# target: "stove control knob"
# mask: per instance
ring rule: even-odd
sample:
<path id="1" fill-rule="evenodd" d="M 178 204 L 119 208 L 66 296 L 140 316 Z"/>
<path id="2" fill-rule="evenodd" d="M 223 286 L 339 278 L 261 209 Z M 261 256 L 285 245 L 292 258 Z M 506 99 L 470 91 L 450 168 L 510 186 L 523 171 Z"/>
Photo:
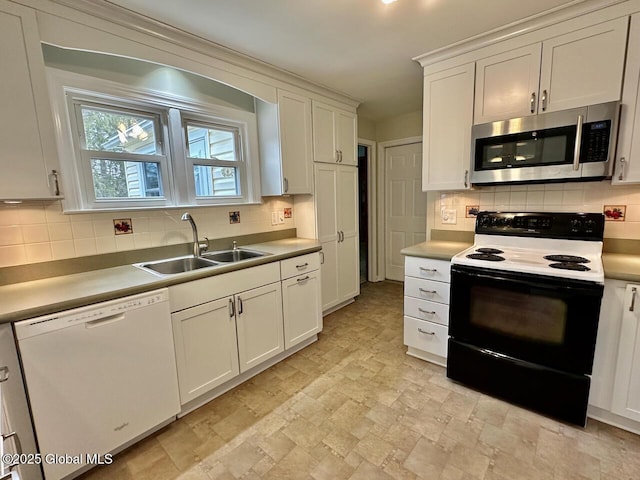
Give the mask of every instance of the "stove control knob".
<path id="1" fill-rule="evenodd" d="M 586 220 L 584 226 L 585 232 L 589 233 L 593 233 L 595 231 L 596 227 L 596 222 L 593 220 Z"/>
<path id="2" fill-rule="evenodd" d="M 570 232 L 575 233 L 580 232 L 583 228 L 582 220 L 578 219 L 574 219 L 569 222 Z"/>

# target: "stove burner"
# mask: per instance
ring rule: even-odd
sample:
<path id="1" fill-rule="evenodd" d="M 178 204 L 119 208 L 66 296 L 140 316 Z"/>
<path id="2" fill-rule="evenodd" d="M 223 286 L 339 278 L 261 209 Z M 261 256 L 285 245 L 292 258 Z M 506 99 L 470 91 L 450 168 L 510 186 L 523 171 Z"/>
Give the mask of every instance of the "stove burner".
<path id="1" fill-rule="evenodd" d="M 498 254 L 505 253 L 501 250 L 493 248 L 488 248 L 484 247 L 482 248 L 478 248 L 476 251 L 480 253 L 489 254 Z"/>
<path id="2" fill-rule="evenodd" d="M 548 255 L 543 257 L 544 259 L 555 262 L 566 263 L 589 263 L 590 261 L 583 257 L 568 255 Z"/>
<path id="3" fill-rule="evenodd" d="M 558 269 L 578 271 L 589 271 L 590 268 L 580 263 L 570 262 L 563 262 L 559 263 L 553 263 L 549 265 L 549 267 Z"/>
<path id="4" fill-rule="evenodd" d="M 493 261 L 503 261 L 506 259 L 502 257 L 497 255 L 485 253 L 478 253 L 476 254 L 469 254 L 468 253 L 467 258 L 480 260 Z"/>

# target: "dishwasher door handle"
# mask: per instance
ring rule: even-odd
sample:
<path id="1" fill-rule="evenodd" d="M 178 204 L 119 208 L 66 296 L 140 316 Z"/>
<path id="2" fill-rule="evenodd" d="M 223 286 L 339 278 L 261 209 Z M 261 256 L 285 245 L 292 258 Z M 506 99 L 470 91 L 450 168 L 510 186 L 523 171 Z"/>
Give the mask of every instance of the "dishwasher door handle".
<path id="1" fill-rule="evenodd" d="M 124 313 L 120 313 L 113 315 L 109 316 L 99 319 L 86 322 L 85 327 L 89 329 L 90 328 L 94 328 L 103 326 L 123 320 L 127 317 Z"/>

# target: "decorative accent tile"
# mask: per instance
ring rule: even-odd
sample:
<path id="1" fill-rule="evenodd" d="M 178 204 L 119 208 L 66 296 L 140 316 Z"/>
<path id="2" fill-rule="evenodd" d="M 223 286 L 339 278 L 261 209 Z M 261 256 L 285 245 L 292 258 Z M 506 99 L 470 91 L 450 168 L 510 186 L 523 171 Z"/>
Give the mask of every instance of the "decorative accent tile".
<path id="1" fill-rule="evenodd" d="M 233 211 L 229 212 L 229 223 L 231 224 L 235 224 L 240 223 L 240 212 L 238 211 Z"/>
<path id="2" fill-rule="evenodd" d="M 125 219 L 114 219 L 113 221 L 114 227 L 114 231 L 115 235 L 132 234 L 133 232 L 132 223 L 130 217 Z"/>
<path id="3" fill-rule="evenodd" d="M 605 221 L 624 221 L 626 212 L 626 205 L 604 205 L 603 212 L 605 216 Z"/>
<path id="4" fill-rule="evenodd" d="M 467 205 L 466 208 L 465 218 L 473 218 L 477 217 L 478 212 L 479 213 L 480 209 L 479 205 Z"/>
<path id="5" fill-rule="evenodd" d="M 284 218 L 292 218 L 292 208 L 288 207 L 289 208 L 284 208 Z"/>

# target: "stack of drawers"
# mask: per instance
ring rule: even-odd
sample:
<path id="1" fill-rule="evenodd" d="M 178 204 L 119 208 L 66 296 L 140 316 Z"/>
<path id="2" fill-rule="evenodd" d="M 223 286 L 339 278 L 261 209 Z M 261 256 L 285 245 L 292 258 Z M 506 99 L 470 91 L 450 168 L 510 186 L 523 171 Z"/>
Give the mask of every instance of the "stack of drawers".
<path id="1" fill-rule="evenodd" d="M 449 304 L 450 270 L 450 261 L 405 256 L 404 310 L 404 342 L 408 347 L 407 354 L 444 366 L 446 365 L 448 334 Z"/>

